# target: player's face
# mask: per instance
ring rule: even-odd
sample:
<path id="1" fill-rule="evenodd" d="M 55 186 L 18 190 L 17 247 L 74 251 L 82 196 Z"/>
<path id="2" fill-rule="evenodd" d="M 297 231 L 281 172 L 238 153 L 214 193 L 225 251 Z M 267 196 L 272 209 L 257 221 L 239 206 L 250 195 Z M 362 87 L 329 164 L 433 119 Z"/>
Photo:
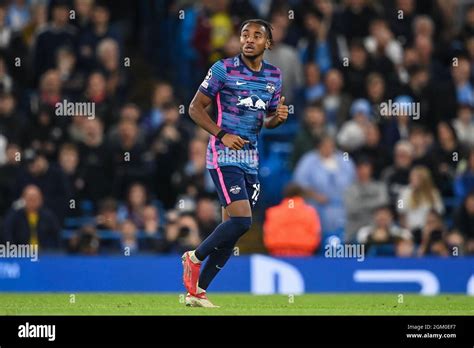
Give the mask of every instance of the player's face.
<path id="1" fill-rule="evenodd" d="M 247 58 L 253 59 L 263 54 L 266 48 L 269 48 L 270 44 L 267 35 L 265 27 L 261 25 L 254 23 L 247 23 L 242 29 L 240 37 L 240 41 L 241 51 L 243 55 Z"/>

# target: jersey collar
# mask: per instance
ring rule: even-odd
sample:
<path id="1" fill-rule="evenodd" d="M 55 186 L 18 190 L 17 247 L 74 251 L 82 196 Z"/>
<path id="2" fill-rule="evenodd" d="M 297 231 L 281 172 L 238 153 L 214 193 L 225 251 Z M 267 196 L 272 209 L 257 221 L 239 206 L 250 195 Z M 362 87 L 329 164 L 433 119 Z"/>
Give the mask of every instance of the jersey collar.
<path id="1" fill-rule="evenodd" d="M 239 60 L 242 65 L 246 67 L 252 74 L 257 75 L 262 75 L 263 73 L 265 62 L 266 61 L 262 60 L 262 65 L 259 71 L 252 70 L 244 61 L 242 58 L 242 54 L 239 54 L 238 57 Z"/>

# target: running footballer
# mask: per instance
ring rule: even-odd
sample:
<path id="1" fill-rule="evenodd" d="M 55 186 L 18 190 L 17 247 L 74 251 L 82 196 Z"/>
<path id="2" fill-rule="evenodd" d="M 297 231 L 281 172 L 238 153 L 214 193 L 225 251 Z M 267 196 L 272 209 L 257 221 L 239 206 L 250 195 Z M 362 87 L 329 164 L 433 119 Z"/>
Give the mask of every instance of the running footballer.
<path id="1" fill-rule="evenodd" d="M 239 238 L 249 230 L 252 222 L 252 208 L 257 201 L 259 195 L 257 138 L 261 127 L 274 128 L 285 122 L 288 116 L 288 108 L 284 103 L 285 98 L 281 94 L 282 81 L 280 69 L 263 60 L 264 51 L 271 48 L 272 42 L 271 24 L 258 18 L 244 21 L 240 28 L 240 41 L 241 53 L 237 56 L 217 61 L 210 69 L 190 104 L 189 111 L 191 118 L 211 135 L 207 150 L 207 166 L 217 190 L 222 209 L 222 222 L 195 250 L 184 253 L 182 257 L 183 267 L 183 281 L 188 293 L 186 297 L 186 305 L 200 307 L 215 307 L 206 296 L 206 290 L 219 271 L 226 264 Z M 214 102 L 217 112 L 217 117 L 214 121 L 205 109 Z M 200 264 L 207 259 L 202 269 Z"/>

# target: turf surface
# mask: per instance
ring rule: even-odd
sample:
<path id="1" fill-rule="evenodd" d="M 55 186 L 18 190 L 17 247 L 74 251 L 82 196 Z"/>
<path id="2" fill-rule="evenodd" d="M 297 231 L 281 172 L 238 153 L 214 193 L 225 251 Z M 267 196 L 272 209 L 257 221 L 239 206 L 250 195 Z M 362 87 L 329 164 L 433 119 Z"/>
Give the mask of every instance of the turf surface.
<path id="1" fill-rule="evenodd" d="M 10 293 L 1 293 L 0 298 L 0 315 L 474 315 L 474 297 L 459 295 L 424 296 L 414 295 L 403 295 L 403 303 L 398 303 L 401 299 L 398 294 L 355 294 L 351 295 L 341 294 L 311 294 L 291 296 L 282 295 L 258 296 L 246 294 L 209 294 L 210 300 L 222 307 L 209 309 L 185 307 L 183 294 L 117 293 L 78 293 L 74 295 L 63 293 L 46 294 L 42 293 L 30 293 L 26 294 Z"/>

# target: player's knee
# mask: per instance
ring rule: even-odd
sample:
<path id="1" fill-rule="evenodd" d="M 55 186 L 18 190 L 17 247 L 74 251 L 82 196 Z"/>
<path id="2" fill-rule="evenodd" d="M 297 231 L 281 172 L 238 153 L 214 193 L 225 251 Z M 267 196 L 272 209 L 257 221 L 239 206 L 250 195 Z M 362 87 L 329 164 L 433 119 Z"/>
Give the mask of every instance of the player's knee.
<path id="1" fill-rule="evenodd" d="M 250 217 L 231 217 L 231 219 L 236 226 L 238 226 L 242 234 L 246 232 L 250 229 L 252 222 L 252 218 Z"/>

